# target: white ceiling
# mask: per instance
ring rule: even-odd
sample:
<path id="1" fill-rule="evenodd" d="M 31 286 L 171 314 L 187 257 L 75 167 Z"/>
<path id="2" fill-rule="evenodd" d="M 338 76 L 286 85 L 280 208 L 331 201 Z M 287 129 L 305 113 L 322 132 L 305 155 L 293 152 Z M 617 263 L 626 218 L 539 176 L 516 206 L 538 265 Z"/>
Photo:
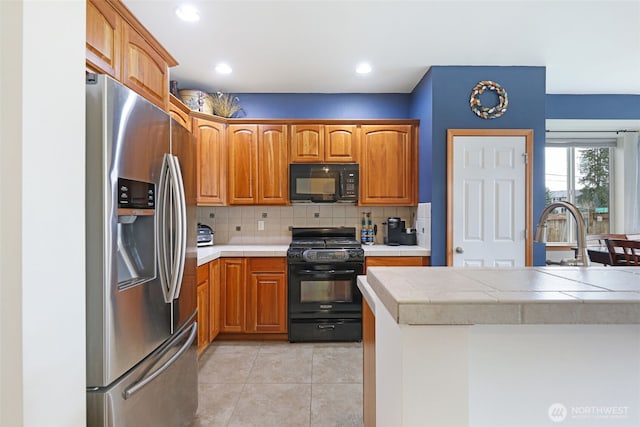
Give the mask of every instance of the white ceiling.
<path id="1" fill-rule="evenodd" d="M 549 1 L 507 0 L 498 1 L 424 0 L 403 1 L 325 0 L 250 1 L 246 0 L 184 0 L 200 9 L 201 20 L 195 24 L 179 21 L 174 12 L 181 0 L 122 0 L 138 18 L 174 56 L 180 64 L 171 71 L 171 79 L 178 80 L 181 90 L 186 88 L 237 93 L 409 93 L 431 65 L 522 65 L 547 67 L 546 93 L 585 94 L 640 94 L 640 0 L 559 0 Z M 355 75 L 355 66 L 362 61 L 370 62 L 374 71 L 366 76 Z M 233 69 L 233 73 L 225 76 L 216 74 L 213 69 L 218 62 L 227 62 Z"/>

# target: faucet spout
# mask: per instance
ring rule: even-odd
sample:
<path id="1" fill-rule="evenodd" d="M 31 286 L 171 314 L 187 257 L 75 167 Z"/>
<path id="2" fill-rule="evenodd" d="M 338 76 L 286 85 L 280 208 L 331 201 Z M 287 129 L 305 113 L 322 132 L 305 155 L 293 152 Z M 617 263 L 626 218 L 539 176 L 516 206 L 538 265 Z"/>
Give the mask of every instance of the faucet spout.
<path id="1" fill-rule="evenodd" d="M 587 253 L 586 238 L 586 227 L 581 214 L 576 206 L 566 201 L 557 201 L 559 202 L 554 202 L 545 207 L 539 218 L 534 239 L 535 242 L 546 242 L 546 235 L 547 219 L 550 213 L 555 209 L 560 207 L 566 209 L 572 216 L 576 222 L 577 226 L 577 242 L 578 250 L 575 261 L 577 265 L 590 266 L 589 258 Z"/>

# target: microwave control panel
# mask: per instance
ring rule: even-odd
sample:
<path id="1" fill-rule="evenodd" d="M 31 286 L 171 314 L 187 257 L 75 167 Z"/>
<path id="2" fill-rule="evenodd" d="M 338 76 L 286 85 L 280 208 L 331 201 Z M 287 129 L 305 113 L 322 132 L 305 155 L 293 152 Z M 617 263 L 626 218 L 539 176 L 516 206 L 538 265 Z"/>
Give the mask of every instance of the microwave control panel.
<path id="1" fill-rule="evenodd" d="M 342 196 L 346 198 L 352 198 L 356 199 L 358 195 L 358 173 L 354 171 L 343 171 L 342 174 L 343 185 L 342 186 L 343 192 Z"/>

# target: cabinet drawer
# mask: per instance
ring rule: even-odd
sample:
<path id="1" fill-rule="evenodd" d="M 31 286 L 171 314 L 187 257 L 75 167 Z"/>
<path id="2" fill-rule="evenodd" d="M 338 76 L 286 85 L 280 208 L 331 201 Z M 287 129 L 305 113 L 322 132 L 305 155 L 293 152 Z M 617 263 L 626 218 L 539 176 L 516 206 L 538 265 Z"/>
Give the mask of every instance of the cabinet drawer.
<path id="1" fill-rule="evenodd" d="M 366 272 L 366 268 L 378 266 L 429 266 L 429 257 L 415 256 L 409 256 L 379 257 L 371 256 L 366 258 L 365 265 L 365 274 Z"/>
<path id="2" fill-rule="evenodd" d="M 249 271 L 254 272 L 282 272 L 286 271 L 286 259 L 283 257 L 261 257 L 259 258 L 250 258 L 249 263 Z"/>
<path id="3" fill-rule="evenodd" d="M 209 279 L 209 263 L 208 263 L 198 267 L 197 272 L 197 283 L 199 284 Z"/>

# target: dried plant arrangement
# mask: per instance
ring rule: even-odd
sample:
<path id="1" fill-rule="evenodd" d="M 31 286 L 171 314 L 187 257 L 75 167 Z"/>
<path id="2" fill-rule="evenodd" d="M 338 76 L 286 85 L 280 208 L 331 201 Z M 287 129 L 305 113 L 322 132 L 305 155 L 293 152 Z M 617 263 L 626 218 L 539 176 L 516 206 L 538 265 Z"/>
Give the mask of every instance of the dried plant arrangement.
<path id="1" fill-rule="evenodd" d="M 213 101 L 213 114 L 217 115 L 222 117 L 229 118 L 233 117 L 237 112 L 241 110 L 238 97 L 227 93 L 218 92 L 211 94 Z"/>

